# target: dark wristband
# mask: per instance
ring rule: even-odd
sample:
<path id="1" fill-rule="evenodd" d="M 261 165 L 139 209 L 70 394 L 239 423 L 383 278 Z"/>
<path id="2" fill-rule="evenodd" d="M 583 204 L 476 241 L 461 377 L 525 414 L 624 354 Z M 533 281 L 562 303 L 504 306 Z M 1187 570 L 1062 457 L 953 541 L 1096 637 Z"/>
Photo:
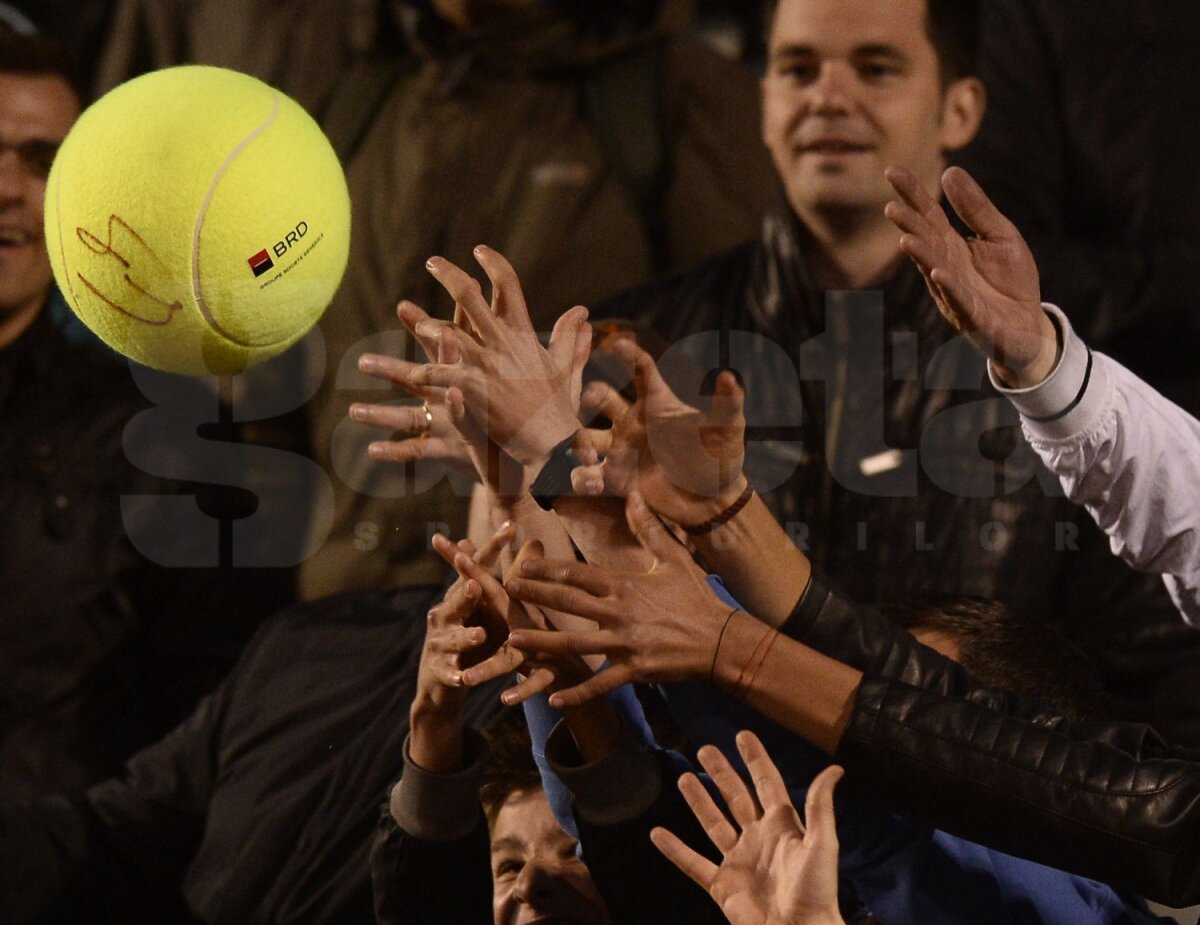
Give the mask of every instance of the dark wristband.
<path id="1" fill-rule="evenodd" d="M 571 472 L 578 464 L 572 449 L 578 430 L 557 445 L 530 487 L 530 494 L 541 508 L 548 511 L 552 509 L 553 502 L 559 498 L 572 493 Z"/>

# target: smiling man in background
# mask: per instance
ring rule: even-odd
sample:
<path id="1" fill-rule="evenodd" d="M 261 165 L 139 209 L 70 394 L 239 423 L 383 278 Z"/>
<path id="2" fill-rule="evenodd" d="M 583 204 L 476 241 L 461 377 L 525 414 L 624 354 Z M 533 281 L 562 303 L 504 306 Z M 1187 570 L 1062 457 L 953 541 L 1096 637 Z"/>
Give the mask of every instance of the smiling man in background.
<path id="1" fill-rule="evenodd" d="M 943 323 L 919 272 L 904 259 L 883 209 L 893 194 L 883 175 L 888 164 L 903 165 L 934 189 L 950 155 L 972 141 L 983 117 L 986 91 L 976 75 L 981 12 L 978 0 L 781 0 L 768 6 L 768 61 L 762 85 L 762 134 L 782 186 L 757 239 L 666 280 L 640 287 L 604 305 L 598 314 L 638 320 L 670 343 L 660 364 L 685 401 L 701 404 L 704 378 L 681 370 L 734 368 L 747 386 L 747 474 L 774 514 L 816 563 L 857 599 L 868 601 L 912 591 L 933 591 L 993 599 L 1056 626 L 1098 658 L 1112 692 L 1125 694 L 1144 679 L 1120 678 L 1114 653 L 1087 644 L 1096 625 L 1118 625 L 1129 615 L 1175 618 L 1162 590 L 1115 562 L 1102 535 L 1070 505 L 1041 488 L 1053 482 L 1018 438 L 1016 416 L 987 385 L 984 364 Z"/>

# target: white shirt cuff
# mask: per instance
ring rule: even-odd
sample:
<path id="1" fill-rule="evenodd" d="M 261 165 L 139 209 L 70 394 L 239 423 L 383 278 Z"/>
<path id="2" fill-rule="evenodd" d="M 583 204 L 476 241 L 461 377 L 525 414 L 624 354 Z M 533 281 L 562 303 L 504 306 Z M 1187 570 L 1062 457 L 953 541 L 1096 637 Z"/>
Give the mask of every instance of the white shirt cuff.
<path id="1" fill-rule="evenodd" d="M 988 371 L 992 384 L 999 392 L 1009 398 L 1020 413 L 1027 431 L 1033 439 L 1060 440 L 1086 430 L 1102 411 L 1108 372 L 1104 365 L 1095 363 L 1092 352 L 1075 334 L 1065 314 L 1056 306 L 1044 302 L 1043 307 L 1059 328 L 1062 339 L 1062 352 L 1057 364 L 1045 380 L 1036 385 L 1021 389 L 1006 388 L 997 379 L 989 362 Z"/>

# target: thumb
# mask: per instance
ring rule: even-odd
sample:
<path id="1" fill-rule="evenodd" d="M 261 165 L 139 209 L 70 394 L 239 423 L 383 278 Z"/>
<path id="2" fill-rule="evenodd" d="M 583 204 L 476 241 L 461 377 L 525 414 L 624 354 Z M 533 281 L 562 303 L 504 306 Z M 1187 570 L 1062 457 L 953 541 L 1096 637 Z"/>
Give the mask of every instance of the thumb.
<path id="1" fill-rule="evenodd" d="M 640 491 L 635 489 L 629 495 L 626 501 L 626 519 L 631 531 L 643 547 L 654 556 L 657 561 L 671 561 L 678 555 L 681 547 L 668 531 L 665 525 L 646 503 Z"/>
<path id="2" fill-rule="evenodd" d="M 721 428 L 744 427 L 744 411 L 745 393 L 735 374 L 727 369 L 718 374 L 715 384 L 711 408 L 708 418 L 709 425 Z"/>
<path id="3" fill-rule="evenodd" d="M 646 401 L 657 394 L 665 393 L 674 398 L 673 394 L 663 378 L 652 356 L 631 338 L 620 338 L 613 343 L 611 351 L 633 377 L 638 398 Z"/>
<path id="4" fill-rule="evenodd" d="M 554 363 L 558 370 L 574 371 L 573 363 L 581 327 L 587 321 L 588 311 L 586 307 L 577 305 L 560 316 L 555 323 L 548 344 L 548 350 Z"/>
<path id="5" fill-rule="evenodd" d="M 833 765 L 821 772 L 810 786 L 805 805 L 806 841 L 812 841 L 829 846 L 837 846 L 836 822 L 833 798 L 835 786 L 845 773 L 841 766 Z"/>

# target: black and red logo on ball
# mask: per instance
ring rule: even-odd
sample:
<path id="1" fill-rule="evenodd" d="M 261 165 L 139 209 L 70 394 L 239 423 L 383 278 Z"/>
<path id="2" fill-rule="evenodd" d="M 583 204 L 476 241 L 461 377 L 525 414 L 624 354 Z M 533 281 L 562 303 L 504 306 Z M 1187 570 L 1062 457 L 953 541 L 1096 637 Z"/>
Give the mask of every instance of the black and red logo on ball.
<path id="1" fill-rule="evenodd" d="M 263 249 L 252 257 L 248 259 L 248 263 L 256 278 L 272 269 L 274 265 L 267 249 Z"/>

